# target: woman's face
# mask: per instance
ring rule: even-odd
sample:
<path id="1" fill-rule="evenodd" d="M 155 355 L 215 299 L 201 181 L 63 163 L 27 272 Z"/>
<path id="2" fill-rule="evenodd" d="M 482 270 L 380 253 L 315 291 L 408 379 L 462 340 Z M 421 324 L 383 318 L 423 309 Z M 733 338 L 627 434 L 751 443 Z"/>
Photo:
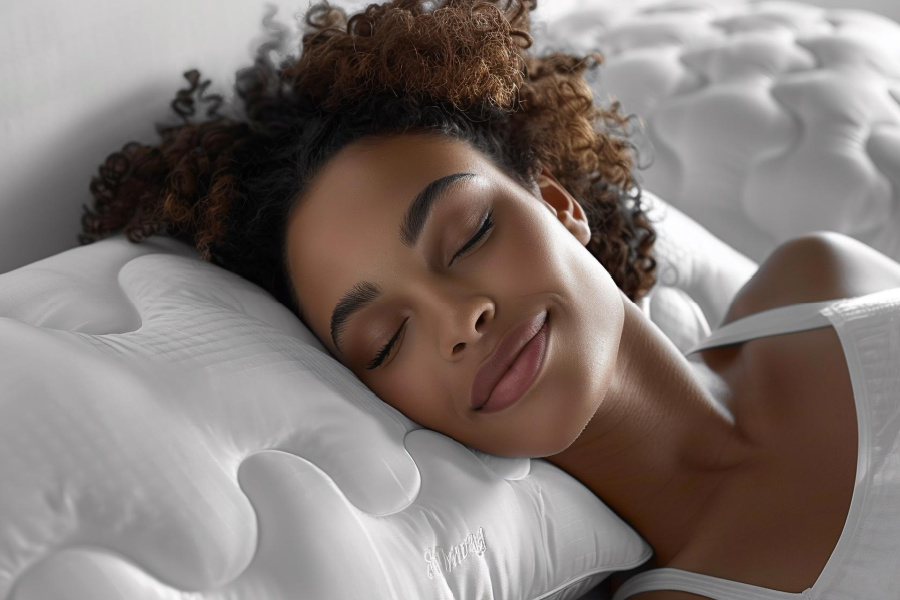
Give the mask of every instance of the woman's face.
<path id="1" fill-rule="evenodd" d="M 477 449 L 497 455 L 540 457 L 560 453 L 577 438 L 596 411 L 610 384 L 623 324 L 623 296 L 608 274 L 585 247 L 589 234 L 583 210 L 553 178 L 542 177 L 533 190 L 526 190 L 465 141 L 411 134 L 365 140 L 346 147 L 323 168 L 290 218 L 287 234 L 289 272 L 309 326 L 332 354 L 383 400 L 420 424 Z M 533 319 L 547 310 L 547 346 L 538 376 L 518 401 L 498 412 L 473 409 L 473 382 L 480 367 L 512 329 Z M 332 336 L 333 311 L 353 288 L 366 290 L 366 305 L 345 318 L 336 343 Z M 435 199 L 414 244 L 406 214 L 411 204 L 428 196 Z M 367 368 L 399 331 L 391 350 L 378 368 Z M 494 224 L 489 230 L 483 227 L 489 211 Z M 479 241 L 468 244 L 477 234 L 486 232 Z"/>

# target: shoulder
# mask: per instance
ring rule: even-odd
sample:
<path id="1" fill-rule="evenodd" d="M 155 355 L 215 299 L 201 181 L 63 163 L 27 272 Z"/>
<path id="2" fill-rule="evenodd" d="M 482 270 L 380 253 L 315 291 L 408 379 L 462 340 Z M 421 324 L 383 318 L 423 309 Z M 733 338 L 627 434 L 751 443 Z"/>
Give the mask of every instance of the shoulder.
<path id="1" fill-rule="evenodd" d="M 900 264 L 869 246 L 847 235 L 823 231 L 804 235 L 781 244 L 774 249 L 751 278 L 735 296 L 722 324 L 768 309 L 790 304 L 854 297 L 900 286 Z"/>

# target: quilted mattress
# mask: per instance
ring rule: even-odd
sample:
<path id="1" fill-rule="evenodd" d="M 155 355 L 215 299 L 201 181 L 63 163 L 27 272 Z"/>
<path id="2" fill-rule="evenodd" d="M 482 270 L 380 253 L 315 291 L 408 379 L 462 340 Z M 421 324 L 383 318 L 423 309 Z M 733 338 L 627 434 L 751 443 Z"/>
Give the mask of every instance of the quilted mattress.
<path id="1" fill-rule="evenodd" d="M 645 185 L 758 263 L 779 243 L 813 230 L 834 230 L 859 239 L 896 260 L 900 258 L 900 24 L 876 13 L 853 9 L 854 0 L 846 0 L 847 9 L 838 10 L 785 1 L 689 0 L 658 2 L 643 0 L 630 3 L 585 3 L 574 12 L 547 24 L 540 46 L 584 51 L 599 48 L 607 59 L 593 85 L 599 99 L 618 98 L 626 112 L 639 116 Z"/>

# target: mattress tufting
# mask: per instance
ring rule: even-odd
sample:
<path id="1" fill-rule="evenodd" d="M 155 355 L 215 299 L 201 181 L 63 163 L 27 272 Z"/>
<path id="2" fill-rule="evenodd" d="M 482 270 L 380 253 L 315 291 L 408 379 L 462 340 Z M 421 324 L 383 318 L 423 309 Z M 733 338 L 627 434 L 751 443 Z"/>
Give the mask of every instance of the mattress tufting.
<path id="1" fill-rule="evenodd" d="M 670 2 L 639 2 L 619 8 L 593 9 L 589 4 L 547 25 L 540 46 L 602 51 L 607 61 L 593 85 L 600 98 L 617 97 L 626 112 L 639 115 L 644 123 L 644 184 L 756 262 L 763 260 L 776 244 L 814 230 L 833 230 L 855 237 L 895 259 L 900 259 L 900 23 L 867 11 L 827 9 L 788 1 L 681 0 Z"/>

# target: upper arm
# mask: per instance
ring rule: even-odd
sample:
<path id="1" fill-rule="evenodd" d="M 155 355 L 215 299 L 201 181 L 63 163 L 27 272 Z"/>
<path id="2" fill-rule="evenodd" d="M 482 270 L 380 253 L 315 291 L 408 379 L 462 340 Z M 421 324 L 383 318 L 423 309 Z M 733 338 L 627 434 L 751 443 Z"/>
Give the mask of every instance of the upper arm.
<path id="1" fill-rule="evenodd" d="M 867 245 L 846 235 L 833 232 L 816 232 L 799 237 L 779 245 L 766 259 L 752 277 L 739 291 L 732 302 L 722 324 L 726 323 L 754 313 L 784 305 L 860 296 L 900 286 L 900 264 Z"/>

